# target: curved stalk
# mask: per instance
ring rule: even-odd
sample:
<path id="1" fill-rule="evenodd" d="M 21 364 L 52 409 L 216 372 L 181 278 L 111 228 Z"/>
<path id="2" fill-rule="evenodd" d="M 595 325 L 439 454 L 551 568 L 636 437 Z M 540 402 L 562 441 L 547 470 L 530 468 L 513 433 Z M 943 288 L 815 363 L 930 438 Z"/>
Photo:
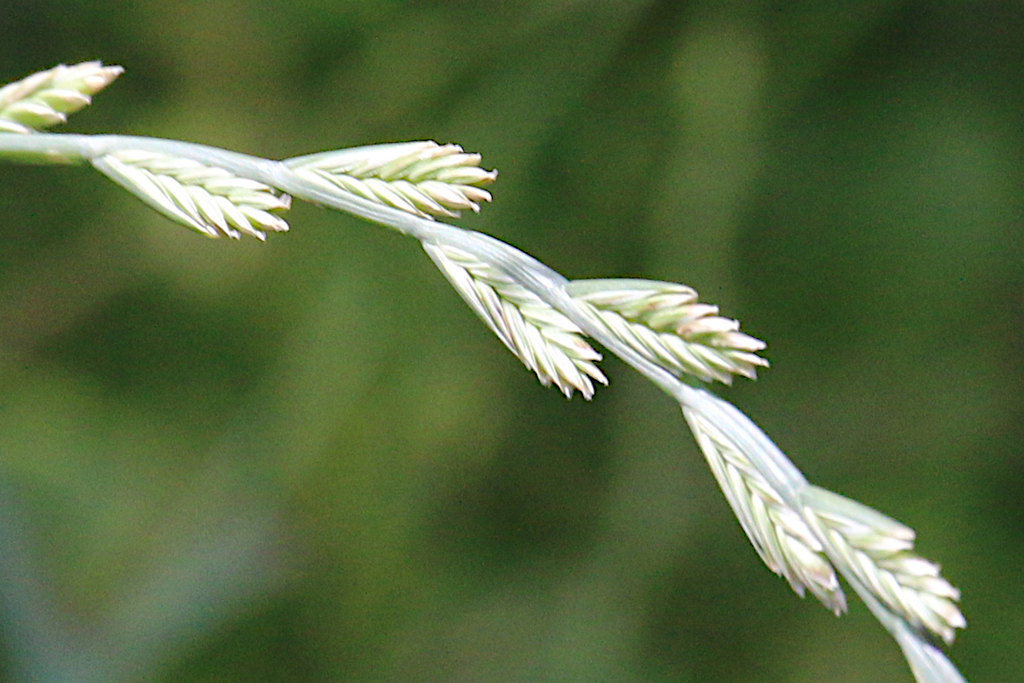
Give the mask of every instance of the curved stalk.
<path id="1" fill-rule="evenodd" d="M 900 645 L 919 683 L 964 683 L 962 675 L 929 638 L 936 636 L 949 642 L 966 624 L 955 603 L 960 593 L 940 576 L 937 566 L 912 554 L 914 531 L 860 504 L 810 485 L 801 472 L 753 421 L 729 403 L 681 379 L 684 374 L 727 382 L 733 374 L 753 375 L 753 368 L 768 364 L 753 353 L 764 344 L 738 331 L 738 323 L 714 315 L 718 308 L 695 303 L 696 293 L 680 286 L 642 281 L 571 281 L 533 257 L 489 235 L 433 220 L 430 215 L 452 216 L 461 208 L 476 209 L 491 196 L 479 186 L 493 181 L 496 173 L 478 168 L 479 156 L 427 142 L 359 148 L 276 161 L 193 143 L 134 136 L 47 134 L 28 129 L 0 134 L 0 159 L 29 163 L 88 163 L 169 217 L 211 236 L 248 234 L 264 239 L 263 230 L 285 231 L 288 225 L 272 211 L 284 211 L 291 196 L 357 216 L 418 239 L 455 287 L 495 333 L 545 384 L 556 383 L 569 397 L 575 389 L 587 397 L 595 390 L 590 379 L 607 382 L 594 363 L 601 358 L 581 337 L 593 338 L 677 401 L 729 503 L 761 558 L 801 595 L 808 589 L 837 615 L 847 607 L 837 576 L 841 574 Z M 67 112 L 82 105 L 68 96 Z M 38 107 L 24 110 L 39 117 Z"/>

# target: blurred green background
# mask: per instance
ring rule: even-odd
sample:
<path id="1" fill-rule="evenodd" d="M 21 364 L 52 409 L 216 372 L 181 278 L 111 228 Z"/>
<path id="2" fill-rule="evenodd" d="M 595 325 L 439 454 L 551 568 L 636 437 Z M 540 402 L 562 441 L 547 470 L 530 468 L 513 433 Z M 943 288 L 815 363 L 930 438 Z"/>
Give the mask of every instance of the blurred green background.
<path id="1" fill-rule="evenodd" d="M 0 167 L 0 681 L 378 682 L 912 681 L 898 649 L 857 600 L 839 621 L 812 599 L 800 601 L 758 561 L 716 486 L 674 403 L 613 358 L 603 362 L 612 384 L 588 403 L 542 388 L 471 313 L 412 240 L 338 213 L 301 204 L 288 213 L 293 232 L 258 243 L 209 240 L 169 222 L 88 168 Z M 529 2 L 3 0 L 0 4 L 0 83 L 62 62 L 101 59 L 128 72 L 61 130 L 167 136 L 278 158 L 351 145 L 424 138 L 463 144 L 501 172 L 492 206 L 457 223 L 497 235 L 572 277 L 631 276 L 685 282 L 769 344 L 770 371 L 721 393 L 751 415 L 816 483 L 868 503 L 918 529 L 920 550 L 963 590 L 968 627 L 950 652 L 970 681 L 1013 681 L 1024 667 L 1024 511 L 1024 363 L 1024 4 L 954 2 Z"/>

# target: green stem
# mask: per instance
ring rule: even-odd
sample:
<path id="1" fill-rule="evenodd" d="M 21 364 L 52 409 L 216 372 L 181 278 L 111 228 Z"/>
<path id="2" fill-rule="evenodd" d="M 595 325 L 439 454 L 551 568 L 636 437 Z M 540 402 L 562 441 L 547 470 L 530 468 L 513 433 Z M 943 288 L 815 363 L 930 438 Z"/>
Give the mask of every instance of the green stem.
<path id="1" fill-rule="evenodd" d="M 602 344 L 688 409 L 700 414 L 736 444 L 788 507 L 800 514 L 807 514 L 801 494 L 810 486 L 800 471 L 755 423 L 731 404 L 702 389 L 692 387 L 650 361 L 610 331 L 590 306 L 575 300 L 567 290 L 568 280 L 556 271 L 523 252 L 491 236 L 428 219 L 359 197 L 344 190 L 313 185 L 291 169 L 287 162 L 275 161 L 199 144 L 156 138 L 112 135 L 24 134 L 4 133 L 0 135 L 0 160 L 28 163 L 76 164 L 94 161 L 114 152 L 135 150 L 188 159 L 225 170 L 237 176 L 258 181 L 301 199 L 336 209 L 391 228 L 424 242 L 457 248 L 498 269 L 575 323 L 584 333 Z M 963 679 L 940 651 L 929 644 L 900 617 L 881 605 L 834 553 L 828 552 L 829 558 L 897 640 L 920 681 L 932 683 L 963 683 Z"/>

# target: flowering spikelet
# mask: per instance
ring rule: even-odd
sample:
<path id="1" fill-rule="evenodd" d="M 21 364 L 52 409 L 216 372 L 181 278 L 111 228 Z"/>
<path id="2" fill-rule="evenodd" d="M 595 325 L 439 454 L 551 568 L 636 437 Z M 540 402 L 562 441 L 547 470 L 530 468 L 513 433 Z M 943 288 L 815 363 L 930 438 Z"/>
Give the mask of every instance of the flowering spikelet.
<path id="1" fill-rule="evenodd" d="M 264 230 L 283 232 L 289 229 L 287 222 L 271 212 L 290 208 L 290 196 L 278 194 L 267 185 L 247 178 L 240 178 L 223 169 L 205 165 L 189 159 L 142 151 L 124 150 L 92 160 L 94 167 L 168 217 L 211 237 L 224 235 L 237 239 L 246 234 L 263 241 L 267 238 Z"/>
<path id="2" fill-rule="evenodd" d="M 801 511 L 789 507 L 744 453 L 743 449 L 699 413 L 684 406 L 683 413 L 714 475 L 741 525 L 755 549 L 771 571 L 784 577 L 796 593 L 802 597 L 808 589 L 827 607 L 837 615 L 846 611 L 846 600 L 835 571 L 825 554 L 823 546 L 802 518 Z"/>
<path id="3" fill-rule="evenodd" d="M 374 202 L 381 203 L 425 218 L 442 217 L 458 217 L 463 209 L 479 212 L 481 203 L 491 201 L 491 194 L 480 186 L 492 183 L 497 177 L 496 170 L 487 171 L 479 167 L 481 155 L 465 153 L 459 145 L 441 145 L 430 140 L 360 147 L 326 152 L 289 159 L 283 162 L 309 183 L 334 191 L 340 189 Z"/>
<path id="4" fill-rule="evenodd" d="M 124 71 L 121 66 L 104 66 L 100 61 L 89 61 L 70 66 L 60 64 L 48 70 L 36 73 L 0 88 L 0 131 L 26 134 L 36 132 L 40 129 L 66 122 L 68 115 L 90 104 L 92 96 L 107 86 Z"/>
<path id="5" fill-rule="evenodd" d="M 854 575 L 887 607 L 900 615 L 916 628 L 928 631 L 950 645 L 955 638 L 955 628 L 966 628 L 966 620 L 956 604 L 960 597 L 960 591 L 941 576 L 939 566 L 913 553 L 915 533 L 912 529 L 865 505 L 816 486 L 809 486 L 801 495 L 805 505 L 806 517 Z"/>
<path id="6" fill-rule="evenodd" d="M 708 382 L 715 380 L 729 384 L 735 374 L 756 379 L 756 367 L 768 367 L 768 361 L 754 353 L 765 348 L 765 343 L 739 331 L 738 321 L 718 316 L 718 306 L 699 303 L 694 289 L 674 283 L 631 279 L 606 279 L 602 280 L 575 280 L 568 285 L 568 290 L 575 300 L 592 305 L 602 321 L 610 331 L 652 362 L 677 375 L 686 373 Z"/>
<path id="7" fill-rule="evenodd" d="M 593 380 L 607 385 L 607 379 L 594 363 L 602 358 L 584 339 L 580 330 L 574 323 L 503 273 L 459 249 L 424 243 L 424 248 L 462 297 L 497 336 L 538 378 L 545 387 L 553 383 L 569 398 L 576 389 L 588 400 L 594 393 Z"/>

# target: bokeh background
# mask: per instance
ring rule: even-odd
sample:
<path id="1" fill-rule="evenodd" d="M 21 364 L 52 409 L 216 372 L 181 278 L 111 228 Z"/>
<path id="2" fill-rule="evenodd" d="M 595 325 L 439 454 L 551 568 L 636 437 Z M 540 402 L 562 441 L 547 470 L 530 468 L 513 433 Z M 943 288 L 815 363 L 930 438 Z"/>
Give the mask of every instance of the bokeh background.
<path id="1" fill-rule="evenodd" d="M 293 232 L 259 243 L 208 240 L 164 219 L 87 167 L 0 167 L 0 681 L 480 682 L 912 681 L 897 647 L 857 600 L 840 620 L 763 568 L 721 496 L 674 403 L 612 357 L 602 364 L 612 382 L 589 403 L 543 389 L 470 312 L 413 241 L 342 214 L 300 204 L 288 214 Z M 870 504 L 918 529 L 920 550 L 963 590 L 968 627 L 950 652 L 970 681 L 1016 681 L 1024 667 L 1024 425 L 1024 4 L 987 2 L 372 1 L 3 0 L 0 4 L 0 83 L 60 63 L 99 58 L 128 72 L 61 130 L 174 137 L 276 158 L 352 145 L 415 139 L 462 143 L 501 171 L 492 206 L 456 222 L 508 240 L 571 277 L 631 276 L 685 282 L 767 342 L 773 366 L 756 382 L 720 390 L 764 427 L 812 481 Z"/>

